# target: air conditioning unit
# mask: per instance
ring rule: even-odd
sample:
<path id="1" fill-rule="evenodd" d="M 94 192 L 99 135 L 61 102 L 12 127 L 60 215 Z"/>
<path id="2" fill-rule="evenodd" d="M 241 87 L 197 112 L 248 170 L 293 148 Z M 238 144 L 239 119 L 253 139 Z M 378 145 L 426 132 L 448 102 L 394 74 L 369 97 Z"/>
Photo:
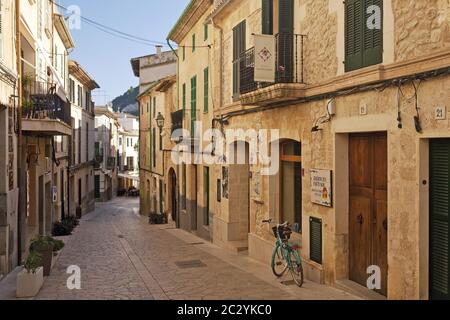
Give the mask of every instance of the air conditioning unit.
<path id="1" fill-rule="evenodd" d="M 45 160 L 45 172 L 48 173 L 52 171 L 52 162 L 51 158 L 46 157 Z"/>

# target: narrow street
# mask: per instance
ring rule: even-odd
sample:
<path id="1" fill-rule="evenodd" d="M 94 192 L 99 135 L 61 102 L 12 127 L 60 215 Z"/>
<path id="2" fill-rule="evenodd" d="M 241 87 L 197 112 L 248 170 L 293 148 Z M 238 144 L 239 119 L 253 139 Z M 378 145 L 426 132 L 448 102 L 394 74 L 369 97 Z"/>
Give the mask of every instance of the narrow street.
<path id="1" fill-rule="evenodd" d="M 79 299 L 102 300 L 106 299 L 121 300 L 136 299 L 140 300 L 167 299 L 181 300 L 192 299 L 224 300 L 229 299 L 291 299 L 309 300 L 314 299 L 354 299 L 355 297 L 336 289 L 315 284 L 307 281 L 302 289 L 294 285 L 281 283 L 284 279 L 278 280 L 274 278 L 268 266 L 259 263 L 245 256 L 226 251 L 170 226 L 153 226 L 148 224 L 146 219 L 138 215 L 139 203 L 137 199 L 118 198 L 105 204 L 98 204 L 96 210 L 82 219 L 81 224 L 71 237 L 65 239 L 66 245 L 50 276 L 45 281 L 44 286 L 36 298 L 46 300 L 66 300 Z M 66 283 L 70 275 L 65 272 L 70 265 L 80 266 L 81 272 L 81 290 L 68 290 Z"/>

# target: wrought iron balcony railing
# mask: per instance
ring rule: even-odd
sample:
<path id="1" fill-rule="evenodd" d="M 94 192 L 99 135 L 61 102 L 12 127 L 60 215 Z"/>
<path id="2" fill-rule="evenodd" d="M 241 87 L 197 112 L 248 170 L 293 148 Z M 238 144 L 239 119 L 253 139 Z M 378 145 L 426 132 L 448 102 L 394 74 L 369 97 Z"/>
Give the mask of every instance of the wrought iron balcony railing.
<path id="1" fill-rule="evenodd" d="M 275 75 L 275 83 L 304 83 L 304 47 L 305 35 L 289 33 L 280 33 L 275 36 L 276 40 Z M 233 68 L 239 72 L 237 79 L 239 83 L 238 87 L 241 95 L 247 93 L 275 84 L 265 82 L 257 82 L 254 80 L 255 70 L 255 48 L 253 47 L 240 55 L 240 58 L 233 62 Z"/>
<path id="2" fill-rule="evenodd" d="M 71 115 L 70 104 L 67 100 L 63 100 L 56 92 L 57 88 L 54 84 L 45 82 L 29 81 L 25 81 L 27 82 L 22 84 L 23 94 L 23 117 L 27 119 L 43 119 L 60 120 L 69 125 L 71 125 Z"/>

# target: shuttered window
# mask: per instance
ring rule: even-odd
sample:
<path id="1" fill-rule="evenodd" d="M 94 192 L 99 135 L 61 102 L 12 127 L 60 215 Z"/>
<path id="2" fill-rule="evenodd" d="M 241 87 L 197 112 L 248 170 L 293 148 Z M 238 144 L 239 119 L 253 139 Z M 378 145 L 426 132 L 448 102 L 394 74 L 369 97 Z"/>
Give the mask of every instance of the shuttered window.
<path id="1" fill-rule="evenodd" d="M 322 220 L 315 218 L 310 218 L 310 260 L 319 264 L 322 264 Z"/>
<path id="2" fill-rule="evenodd" d="M 182 48 L 182 60 L 185 61 L 186 55 L 186 48 L 184 45 Z"/>
<path id="3" fill-rule="evenodd" d="M 432 141 L 430 147 L 430 299 L 450 299 L 449 270 L 449 235 L 450 173 L 450 139 L 438 139 Z"/>
<path id="4" fill-rule="evenodd" d="M 191 80 L 191 132 L 192 136 L 195 136 L 195 129 L 197 102 L 197 76 L 194 76 Z"/>
<path id="5" fill-rule="evenodd" d="M 262 34 L 271 35 L 273 34 L 273 0 L 262 0 Z"/>
<path id="6" fill-rule="evenodd" d="M 209 109 L 209 68 L 205 68 L 204 71 L 204 112 L 207 113 L 208 113 Z"/>
<path id="7" fill-rule="evenodd" d="M 382 63 L 383 45 L 383 0 L 347 0 L 345 3 L 345 68 L 346 72 L 377 64 Z M 371 6 L 377 6 L 380 10 L 381 29 L 369 28 L 368 22 L 372 20 L 374 12 L 369 10 Z"/>
<path id="8" fill-rule="evenodd" d="M 183 113 L 186 109 L 186 86 L 185 82 L 182 86 L 182 105 Z"/>
<path id="9" fill-rule="evenodd" d="M 196 36 L 194 33 L 192 36 L 192 52 L 195 52 L 196 48 Z"/>
<path id="10" fill-rule="evenodd" d="M 210 171 L 209 167 L 204 167 L 204 179 L 203 183 L 204 189 L 204 199 L 205 203 L 204 214 L 203 224 L 208 227 L 210 223 L 209 219 L 210 203 Z"/>
<path id="11" fill-rule="evenodd" d="M 206 23 L 204 26 L 204 41 L 207 41 L 209 36 L 208 31 L 208 26 Z"/>
<path id="12" fill-rule="evenodd" d="M 246 48 L 246 21 L 244 20 L 233 29 L 233 98 L 237 98 L 240 92 L 240 82 L 239 80 L 240 76 L 239 72 L 240 70 L 240 66 L 239 61 L 241 54 L 245 52 Z"/>

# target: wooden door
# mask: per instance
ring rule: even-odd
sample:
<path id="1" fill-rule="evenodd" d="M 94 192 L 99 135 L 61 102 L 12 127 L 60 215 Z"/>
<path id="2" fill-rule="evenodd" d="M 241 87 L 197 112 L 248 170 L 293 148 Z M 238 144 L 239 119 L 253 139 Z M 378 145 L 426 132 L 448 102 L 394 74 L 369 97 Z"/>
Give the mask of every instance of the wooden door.
<path id="1" fill-rule="evenodd" d="M 384 133 L 360 134 L 351 135 L 349 141 L 349 164 L 350 186 L 349 219 L 349 251 L 350 279 L 366 287 L 368 277 L 367 270 L 368 266 L 379 266 L 381 270 L 382 286 L 380 293 L 387 295 L 387 230 L 388 226 L 387 215 L 387 135 Z"/>

